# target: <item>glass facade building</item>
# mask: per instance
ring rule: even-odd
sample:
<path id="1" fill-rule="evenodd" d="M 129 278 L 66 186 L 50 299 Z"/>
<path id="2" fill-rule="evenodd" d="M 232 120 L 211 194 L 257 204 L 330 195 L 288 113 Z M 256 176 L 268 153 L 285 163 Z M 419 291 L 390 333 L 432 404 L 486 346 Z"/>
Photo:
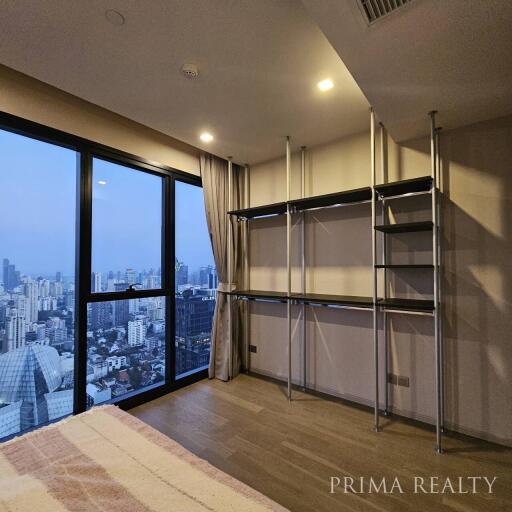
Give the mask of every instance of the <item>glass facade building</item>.
<path id="1" fill-rule="evenodd" d="M 21 431 L 46 423 L 51 419 L 69 414 L 73 411 L 72 389 L 68 391 L 68 399 L 63 403 L 56 406 L 61 397 L 57 396 L 52 396 L 55 391 L 62 390 L 63 378 L 59 354 L 55 348 L 49 346 L 31 345 L 19 348 L 0 355 L 0 403 L 6 405 L 19 404 L 19 422 Z M 0 408 L 0 418 L 4 416 Z M 49 402 L 52 403 L 49 414 Z M 57 409 L 63 414 L 56 414 Z M 2 426 L 2 430 L 6 427 Z"/>

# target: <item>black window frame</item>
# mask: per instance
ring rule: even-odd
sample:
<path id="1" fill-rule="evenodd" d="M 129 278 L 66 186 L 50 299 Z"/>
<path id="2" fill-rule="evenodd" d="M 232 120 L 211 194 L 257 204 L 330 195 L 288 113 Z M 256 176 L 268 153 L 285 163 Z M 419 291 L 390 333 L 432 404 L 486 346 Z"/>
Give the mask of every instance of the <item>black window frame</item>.
<path id="1" fill-rule="evenodd" d="M 202 187 L 202 181 L 199 177 L 121 150 L 25 119 L 0 110 L 0 129 L 76 151 L 77 155 L 76 225 L 75 232 L 75 300 L 74 407 L 73 414 L 84 412 L 87 407 L 86 385 L 87 373 L 87 305 L 94 302 L 122 300 L 146 297 L 165 297 L 166 309 L 166 367 L 164 384 L 124 399 L 115 400 L 115 404 L 125 410 L 147 402 L 207 377 L 207 370 L 202 370 L 177 380 L 175 370 L 175 307 L 175 182 L 180 181 L 197 186 Z M 131 290 L 110 292 L 92 293 L 91 285 L 92 227 L 92 165 L 94 157 L 137 170 L 162 177 L 162 263 L 161 267 L 162 279 L 161 287 L 157 289 Z"/>

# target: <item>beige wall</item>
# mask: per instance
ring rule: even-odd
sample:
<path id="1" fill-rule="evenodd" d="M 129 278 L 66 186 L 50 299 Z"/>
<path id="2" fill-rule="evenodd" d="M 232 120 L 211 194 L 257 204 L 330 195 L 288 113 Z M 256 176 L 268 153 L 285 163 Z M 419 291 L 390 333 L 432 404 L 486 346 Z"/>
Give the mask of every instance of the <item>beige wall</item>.
<path id="1" fill-rule="evenodd" d="M 198 150 L 193 147 L 97 106 L 6 67 L 0 65 L 0 110 L 60 130 L 142 157 L 153 162 L 163 164 L 195 175 L 199 174 Z"/>
<path id="2" fill-rule="evenodd" d="M 456 430 L 512 445 L 512 223 L 512 116 L 446 132 L 442 137 L 442 182 L 444 210 L 444 317 L 446 356 L 446 402 L 447 424 Z M 306 308 L 308 339 L 308 382 L 311 387 L 365 403 L 372 403 L 373 391 L 371 313 L 318 308 Z M 371 249 L 370 206 L 360 205 L 308 213 L 306 225 L 308 273 L 307 286 L 308 292 L 371 295 Z M 435 408 L 433 329 L 431 318 L 406 315 L 391 315 L 390 370 L 410 378 L 410 388 L 390 386 L 390 396 L 394 410 L 409 417 L 433 421 Z M 306 195 L 313 195 L 369 185 L 370 179 L 369 135 L 363 134 L 308 151 Z M 285 218 L 269 218 L 251 223 L 251 288 L 286 290 L 285 239 Z M 287 375 L 285 306 L 254 302 L 251 306 L 251 343 L 257 346 L 257 353 L 251 355 L 252 370 L 283 378 Z M 419 140 L 399 146 L 389 143 L 389 181 L 430 174 L 429 141 Z M 251 170 L 251 206 L 285 200 L 285 174 L 283 160 L 255 166 Z M 431 234 L 398 235 L 392 242 L 392 262 L 422 263 L 431 261 Z M 401 296 L 432 295 L 429 270 L 398 274 L 391 282 L 392 290 Z M 392 214 L 399 220 L 419 220 L 429 218 L 429 197 L 402 200 Z M 302 382 L 300 324 L 295 321 L 293 358 L 295 382 Z M 300 290 L 299 265 L 300 231 L 296 219 L 293 232 L 294 269 L 293 290 Z M 298 197 L 300 190 L 298 158 L 295 154 L 293 161 L 293 179 L 292 196 Z M 300 318 L 302 307 L 294 305 L 294 318 Z"/>

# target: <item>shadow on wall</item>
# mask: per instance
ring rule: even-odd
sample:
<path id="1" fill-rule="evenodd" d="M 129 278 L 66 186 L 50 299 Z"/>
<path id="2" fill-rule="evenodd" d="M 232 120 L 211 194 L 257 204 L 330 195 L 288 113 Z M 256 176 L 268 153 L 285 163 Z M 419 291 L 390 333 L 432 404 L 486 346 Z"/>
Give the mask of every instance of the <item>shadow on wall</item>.
<path id="1" fill-rule="evenodd" d="M 512 116 L 441 133 L 443 222 L 442 231 L 443 255 L 443 291 L 446 370 L 446 412 L 448 422 L 470 433 L 484 433 L 490 438 L 506 444 L 512 444 L 512 306 L 512 143 Z M 399 150 L 398 173 L 400 178 L 405 167 L 411 160 L 409 152 L 429 155 L 428 141 L 424 139 L 404 144 Z"/>

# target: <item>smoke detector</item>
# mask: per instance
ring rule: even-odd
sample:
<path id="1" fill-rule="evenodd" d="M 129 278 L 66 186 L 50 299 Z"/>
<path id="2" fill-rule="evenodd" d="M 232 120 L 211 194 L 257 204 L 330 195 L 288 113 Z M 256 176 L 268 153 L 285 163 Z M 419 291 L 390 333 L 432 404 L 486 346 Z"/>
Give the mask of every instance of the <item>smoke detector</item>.
<path id="1" fill-rule="evenodd" d="M 187 63 L 182 65 L 181 71 L 184 76 L 188 78 L 195 78 L 199 75 L 199 71 L 198 67 L 194 64 L 190 63 Z"/>

